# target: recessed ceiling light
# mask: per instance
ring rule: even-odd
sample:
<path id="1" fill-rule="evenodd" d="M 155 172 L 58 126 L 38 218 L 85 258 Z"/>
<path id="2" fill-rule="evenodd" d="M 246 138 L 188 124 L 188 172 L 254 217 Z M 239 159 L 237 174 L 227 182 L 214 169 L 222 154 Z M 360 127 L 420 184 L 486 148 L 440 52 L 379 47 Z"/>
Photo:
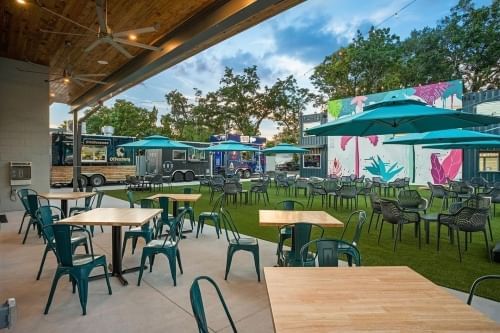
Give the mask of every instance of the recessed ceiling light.
<path id="1" fill-rule="evenodd" d="M 130 34 L 128 37 L 129 39 L 133 41 L 137 39 L 137 35 L 134 34 Z"/>
<path id="2" fill-rule="evenodd" d="M 50 97 L 55 97 L 55 93 L 50 93 Z"/>
<path id="3" fill-rule="evenodd" d="M 16 0 L 17 3 L 22 5 L 26 5 L 26 1 L 24 0 Z"/>
<path id="4" fill-rule="evenodd" d="M 64 83 L 69 83 L 70 81 L 70 79 L 69 78 L 65 78 L 63 79 Z"/>
<path id="5" fill-rule="evenodd" d="M 109 63 L 105 60 L 98 60 L 97 63 L 102 65 L 106 65 Z"/>

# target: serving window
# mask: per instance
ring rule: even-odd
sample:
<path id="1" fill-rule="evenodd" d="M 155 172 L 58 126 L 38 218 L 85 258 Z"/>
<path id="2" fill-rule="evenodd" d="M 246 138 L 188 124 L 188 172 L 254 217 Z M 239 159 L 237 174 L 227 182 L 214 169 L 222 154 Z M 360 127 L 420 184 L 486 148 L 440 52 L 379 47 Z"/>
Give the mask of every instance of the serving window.
<path id="1" fill-rule="evenodd" d="M 197 161 L 206 160 L 206 158 L 205 151 L 199 149 L 191 148 L 188 151 L 188 157 L 189 161 Z"/>
<path id="2" fill-rule="evenodd" d="M 81 158 L 82 162 L 89 162 L 106 163 L 107 161 L 107 146 L 101 145 L 82 145 L 81 152 Z"/>
<path id="3" fill-rule="evenodd" d="M 172 160 L 185 161 L 186 159 L 186 150 L 173 150 L 172 153 Z"/>
<path id="4" fill-rule="evenodd" d="M 500 152 L 493 152 L 487 151 L 489 152 L 483 151 L 485 152 L 479 152 L 479 171 L 482 172 L 496 172 L 500 171 Z"/>
<path id="5" fill-rule="evenodd" d="M 321 155 L 319 154 L 305 154 L 303 157 L 303 168 L 314 168 L 316 169 L 321 168 Z"/>

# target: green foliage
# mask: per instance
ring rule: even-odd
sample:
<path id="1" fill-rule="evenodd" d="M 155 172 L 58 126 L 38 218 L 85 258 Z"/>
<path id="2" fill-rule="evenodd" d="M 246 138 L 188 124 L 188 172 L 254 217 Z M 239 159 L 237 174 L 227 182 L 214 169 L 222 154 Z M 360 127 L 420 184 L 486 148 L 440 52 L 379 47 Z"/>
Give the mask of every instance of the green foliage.
<path id="1" fill-rule="evenodd" d="M 145 108 L 141 108 L 126 100 L 118 99 L 111 108 L 104 106 L 100 107 L 98 111 L 89 117 L 86 122 L 87 124 L 87 132 L 91 134 L 100 134 L 103 126 L 113 126 L 115 135 L 132 136 L 140 138 L 158 133 L 156 125 L 158 111 L 155 107 L 150 111 Z"/>
<path id="2" fill-rule="evenodd" d="M 349 45 L 326 57 L 323 62 L 316 67 L 311 78 L 313 85 L 322 93 L 317 98 L 317 104 L 327 100 L 374 93 L 381 91 L 422 84 L 463 78 L 466 91 L 476 91 L 482 88 L 500 87 L 500 15 L 500 0 L 494 0 L 490 6 L 475 8 L 471 0 L 460 0 L 457 5 L 451 9 L 450 14 L 440 21 L 437 27 L 413 31 L 407 39 L 400 41 L 398 36 L 391 34 L 389 29 L 371 29 L 366 37 L 359 33 Z"/>

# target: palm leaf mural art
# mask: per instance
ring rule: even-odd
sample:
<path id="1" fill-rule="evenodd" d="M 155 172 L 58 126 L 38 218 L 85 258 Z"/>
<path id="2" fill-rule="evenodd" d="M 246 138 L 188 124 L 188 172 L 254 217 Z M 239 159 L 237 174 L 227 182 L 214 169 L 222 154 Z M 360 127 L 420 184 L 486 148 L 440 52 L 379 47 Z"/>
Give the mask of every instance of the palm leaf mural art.
<path id="1" fill-rule="evenodd" d="M 370 165 L 365 167 L 364 169 L 369 172 L 374 176 L 378 176 L 384 181 L 389 181 L 400 172 L 405 168 L 401 166 L 398 167 L 398 163 L 394 162 L 393 164 L 388 167 L 389 163 L 384 161 L 378 154 L 376 158 L 372 156 L 366 161 L 372 161 Z"/>

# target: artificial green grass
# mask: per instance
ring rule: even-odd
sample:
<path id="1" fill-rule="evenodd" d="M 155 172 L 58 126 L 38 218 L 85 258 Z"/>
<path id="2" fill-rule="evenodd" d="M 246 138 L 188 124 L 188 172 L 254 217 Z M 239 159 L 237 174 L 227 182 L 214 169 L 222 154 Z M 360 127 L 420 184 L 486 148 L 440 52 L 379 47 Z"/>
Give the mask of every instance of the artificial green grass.
<path id="1" fill-rule="evenodd" d="M 359 208 L 366 211 L 368 220 L 364 227 L 358 247 L 362 257 L 362 266 L 397 266 L 402 265 L 410 267 L 435 283 L 446 287 L 468 292 L 473 281 L 480 276 L 488 274 L 500 274 L 500 265 L 496 263 L 490 263 L 487 256 L 482 233 L 474 233 L 472 242 L 467 252 L 463 251 L 463 261 L 459 261 L 456 242 L 451 245 L 448 240 L 446 227 L 441 228 L 441 247 L 438 253 L 436 249 L 437 237 L 436 223 L 431 223 L 430 232 L 430 244 L 425 244 L 425 235 L 423 222 L 421 226 L 422 238 L 422 248 L 418 250 L 418 239 L 414 237 L 414 226 L 408 226 L 403 229 L 402 242 L 398 242 L 396 252 L 393 252 L 393 243 L 390 224 L 384 225 L 380 245 L 377 244 L 378 232 L 375 228 L 375 217 L 368 235 L 368 225 L 371 212 L 369 201 L 367 207 L 362 196 L 359 196 Z M 275 204 L 288 198 L 307 203 L 307 199 L 301 191 L 296 198 L 293 193 L 286 195 L 282 189 L 278 195 L 273 186 L 268 191 L 271 205 L 264 206 L 264 202 L 236 206 L 231 203 L 227 205 L 240 233 L 256 237 L 260 239 L 277 242 L 278 236 L 276 228 L 260 227 L 258 223 L 258 209 L 273 209 Z M 477 294 L 500 302 L 500 289 L 497 282 L 493 281 L 484 283 L 477 288 Z M 333 216 L 342 221 L 346 222 L 351 211 L 345 208 L 321 208 L 321 198 L 317 197 L 311 210 L 325 210 Z M 204 186 L 201 190 L 202 197 L 195 205 L 195 213 L 198 214 L 203 211 L 211 211 L 209 189 Z M 492 217 L 491 221 L 493 232 L 494 242 L 490 242 L 490 247 L 500 240 L 500 217 Z M 339 238 L 342 232 L 341 228 L 325 228 L 325 237 Z M 125 190 L 109 190 L 105 194 L 127 201 Z M 184 186 L 174 186 L 171 190 L 165 189 L 164 192 L 175 193 L 182 193 Z M 136 199 L 144 198 L 154 193 L 146 191 L 134 193 Z M 441 206 L 441 201 L 436 199 L 430 212 L 438 212 Z M 349 240 L 353 234 L 355 226 L 352 222 L 345 236 Z M 420 191 L 423 197 L 429 197 L 429 191 Z M 198 186 L 191 186 L 195 194 L 198 190 Z M 244 188 L 248 189 L 251 183 L 243 183 Z M 463 247 L 464 243 L 463 236 L 461 240 Z"/>

